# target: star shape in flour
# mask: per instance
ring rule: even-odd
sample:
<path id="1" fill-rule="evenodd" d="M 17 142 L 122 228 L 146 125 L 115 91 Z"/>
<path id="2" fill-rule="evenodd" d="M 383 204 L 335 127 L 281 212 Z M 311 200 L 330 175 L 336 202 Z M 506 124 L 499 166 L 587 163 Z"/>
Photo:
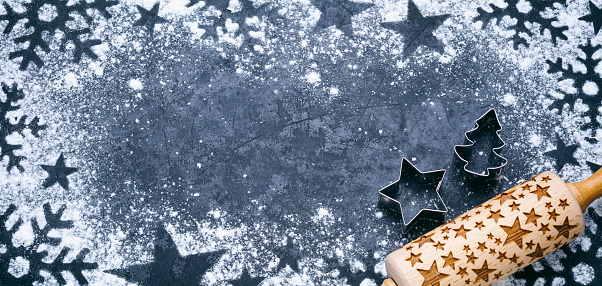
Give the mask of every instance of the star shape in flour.
<path id="1" fill-rule="evenodd" d="M 77 168 L 69 167 L 65 166 L 65 160 L 62 152 L 54 165 L 40 165 L 48 174 L 48 176 L 43 183 L 43 187 L 47 188 L 57 183 L 64 189 L 67 190 L 69 183 L 67 177 L 77 171 Z"/>
<path id="2" fill-rule="evenodd" d="M 441 53 L 443 52 L 443 44 L 432 34 L 450 15 L 446 14 L 442 15 L 430 16 L 424 17 L 412 0 L 409 0 L 408 5 L 408 10 L 407 19 L 402 22 L 387 22 L 381 23 L 381 27 L 395 31 L 403 36 L 404 48 L 402 54 L 405 58 L 406 57 L 415 52 L 419 46 L 425 46 Z"/>
<path id="3" fill-rule="evenodd" d="M 122 269 L 114 269 L 108 270 L 105 272 L 119 276 L 125 279 L 129 282 L 136 283 L 140 285 L 168 285 L 195 286 L 199 285 L 202 277 L 213 265 L 220 257 L 224 252 L 223 250 L 211 252 L 201 253 L 185 256 L 180 255 L 176 245 L 171 236 L 164 227 L 160 227 L 157 231 L 156 237 L 154 243 L 154 261 L 144 264 L 134 264 Z"/>
<path id="4" fill-rule="evenodd" d="M 132 25 L 136 26 L 143 26 L 151 33 L 153 33 L 155 25 L 158 24 L 167 22 L 167 20 L 162 17 L 158 16 L 160 2 L 156 2 L 153 6 L 150 11 L 141 6 L 136 4 L 136 7 L 140 14 L 140 18 Z"/>
<path id="5" fill-rule="evenodd" d="M 352 17 L 372 7 L 375 4 L 369 3 L 360 3 L 347 0 L 315 0 L 311 2 L 321 13 L 319 20 L 315 26 L 314 30 L 321 30 L 329 27 L 334 26 L 341 31 L 348 37 L 353 37 Z"/>
<path id="6" fill-rule="evenodd" d="M 602 26 L 602 9 L 598 8 L 594 3 L 590 1 L 589 4 L 590 13 L 586 15 L 579 18 L 579 20 L 590 22 L 593 24 L 595 34 L 597 34 Z"/>
<path id="7" fill-rule="evenodd" d="M 571 145 L 567 146 L 562 140 L 558 134 L 557 136 L 556 150 L 552 150 L 544 153 L 544 155 L 548 156 L 552 158 L 556 161 L 556 167 L 557 173 L 567 164 L 573 164 L 579 166 L 579 162 L 575 159 L 574 154 L 579 146 L 577 145 Z"/>

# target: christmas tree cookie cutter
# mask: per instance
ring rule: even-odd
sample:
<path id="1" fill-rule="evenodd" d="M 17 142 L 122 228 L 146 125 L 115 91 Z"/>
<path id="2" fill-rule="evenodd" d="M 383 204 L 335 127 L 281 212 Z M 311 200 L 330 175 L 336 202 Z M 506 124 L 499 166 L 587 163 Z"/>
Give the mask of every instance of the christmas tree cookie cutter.
<path id="1" fill-rule="evenodd" d="M 496 111 L 492 108 L 475 121 L 475 127 L 465 133 L 465 141 L 464 145 L 457 145 L 454 147 L 457 158 L 461 160 L 461 165 L 467 180 L 475 182 L 485 182 L 499 177 L 503 168 L 507 163 L 507 159 L 500 155 L 501 150 L 505 145 L 499 134 L 502 129 Z"/>
<path id="2" fill-rule="evenodd" d="M 415 226 L 420 219 L 429 219 L 444 222 L 448 211 L 447 207 L 441 198 L 439 191 L 441 185 L 445 174 L 445 169 L 426 172 L 421 172 L 409 161 L 403 157 L 400 171 L 400 175 L 398 180 L 379 190 L 379 204 L 391 210 L 400 215 L 404 233 L 406 233 Z M 427 197 L 434 191 L 436 196 Z M 430 208 L 424 208 L 425 205 L 430 205 Z M 401 199 L 403 195 L 405 198 Z"/>

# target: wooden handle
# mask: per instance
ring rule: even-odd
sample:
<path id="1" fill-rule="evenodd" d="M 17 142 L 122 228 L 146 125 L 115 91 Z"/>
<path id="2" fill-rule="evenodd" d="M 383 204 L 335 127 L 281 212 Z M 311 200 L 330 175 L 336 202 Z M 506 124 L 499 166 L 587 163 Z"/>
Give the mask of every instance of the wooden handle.
<path id="1" fill-rule="evenodd" d="M 583 213 L 591 203 L 602 195 L 602 168 L 601 168 L 592 175 L 592 176 L 582 181 L 573 183 L 567 183 L 567 184 L 579 202 Z"/>
<path id="2" fill-rule="evenodd" d="M 454 286 L 477 285 L 490 285 L 539 259 L 575 239 L 584 232 L 584 221 L 581 205 L 596 199 L 602 177 L 602 172 L 598 171 L 592 178 L 569 186 L 553 172 L 545 172 L 519 185 L 514 187 L 444 225 L 424 235 L 387 256 L 385 264 L 389 276 L 397 286 L 436 285 Z M 577 190 L 580 200 L 572 193 Z M 383 285 L 391 285 L 387 280 Z"/>

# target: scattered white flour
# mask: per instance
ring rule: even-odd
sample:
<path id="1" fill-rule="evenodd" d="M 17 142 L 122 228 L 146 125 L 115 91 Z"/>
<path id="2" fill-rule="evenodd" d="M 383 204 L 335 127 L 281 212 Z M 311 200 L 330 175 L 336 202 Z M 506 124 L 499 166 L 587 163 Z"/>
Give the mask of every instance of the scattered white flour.
<path id="1" fill-rule="evenodd" d="M 315 72 L 309 72 L 305 77 L 307 81 L 308 82 L 312 84 L 318 84 L 320 81 L 321 83 L 321 77 L 319 73 Z"/>
<path id="2" fill-rule="evenodd" d="M 595 272 L 592 266 L 589 265 L 582 262 L 576 266 L 572 269 L 573 275 L 574 280 L 579 283 L 583 285 L 588 285 L 595 277 Z"/>
<path id="3" fill-rule="evenodd" d="M 516 97 L 513 95 L 509 93 L 505 94 L 504 93 L 502 103 L 504 106 L 508 106 L 513 105 L 516 103 Z"/>
<path id="4" fill-rule="evenodd" d="M 68 87 L 78 87 L 79 85 L 78 81 L 74 73 L 70 72 L 68 72 L 64 77 L 65 85 Z"/>
<path id="5" fill-rule="evenodd" d="M 10 260 L 9 265 L 8 272 L 12 275 L 17 278 L 21 277 L 29 272 L 30 262 L 22 256 L 17 256 L 19 257 L 13 258 Z"/>
<path id="6" fill-rule="evenodd" d="M 136 79 L 131 79 L 128 84 L 131 89 L 138 91 L 143 89 L 143 84 L 140 80 Z"/>
<path id="7" fill-rule="evenodd" d="M 587 82 L 583 85 L 582 90 L 585 94 L 592 96 L 597 95 L 599 88 L 596 84 L 596 83 L 589 81 L 585 81 Z"/>
<path id="8" fill-rule="evenodd" d="M 529 139 L 529 143 L 530 141 L 531 145 L 537 147 L 541 145 L 541 138 L 540 136 L 536 134 L 532 134 L 530 138 Z"/>

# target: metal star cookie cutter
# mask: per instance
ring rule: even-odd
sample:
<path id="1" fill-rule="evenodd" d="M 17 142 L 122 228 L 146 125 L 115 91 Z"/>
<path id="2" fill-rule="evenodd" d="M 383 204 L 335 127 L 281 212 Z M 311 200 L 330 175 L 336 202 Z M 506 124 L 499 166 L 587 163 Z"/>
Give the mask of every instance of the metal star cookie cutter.
<path id="1" fill-rule="evenodd" d="M 379 190 L 379 204 L 401 215 L 401 219 L 403 227 L 403 232 L 407 233 L 411 228 L 415 226 L 419 219 L 430 219 L 444 222 L 448 210 L 439 193 L 439 189 L 442 183 L 445 174 L 445 170 L 440 170 L 425 172 L 420 171 L 409 161 L 404 157 L 402 160 L 399 179 L 395 182 Z M 424 201 L 429 190 L 434 190 L 437 196 L 430 199 L 432 208 L 422 208 L 418 209 L 419 205 L 425 206 Z M 402 200 L 399 199 L 402 195 L 406 195 L 402 208 Z M 404 216 L 404 207 L 406 213 Z"/>
<path id="2" fill-rule="evenodd" d="M 500 155 L 501 149 L 506 145 L 499 135 L 499 133 L 502 129 L 496 111 L 492 108 L 475 121 L 475 127 L 465 133 L 465 141 L 464 145 L 456 145 L 454 149 L 456 155 L 461 161 L 462 168 L 468 180 L 472 181 L 483 182 L 496 178 L 501 175 L 501 171 L 507 163 L 507 159 Z M 488 149 L 487 154 L 478 150 Z"/>

